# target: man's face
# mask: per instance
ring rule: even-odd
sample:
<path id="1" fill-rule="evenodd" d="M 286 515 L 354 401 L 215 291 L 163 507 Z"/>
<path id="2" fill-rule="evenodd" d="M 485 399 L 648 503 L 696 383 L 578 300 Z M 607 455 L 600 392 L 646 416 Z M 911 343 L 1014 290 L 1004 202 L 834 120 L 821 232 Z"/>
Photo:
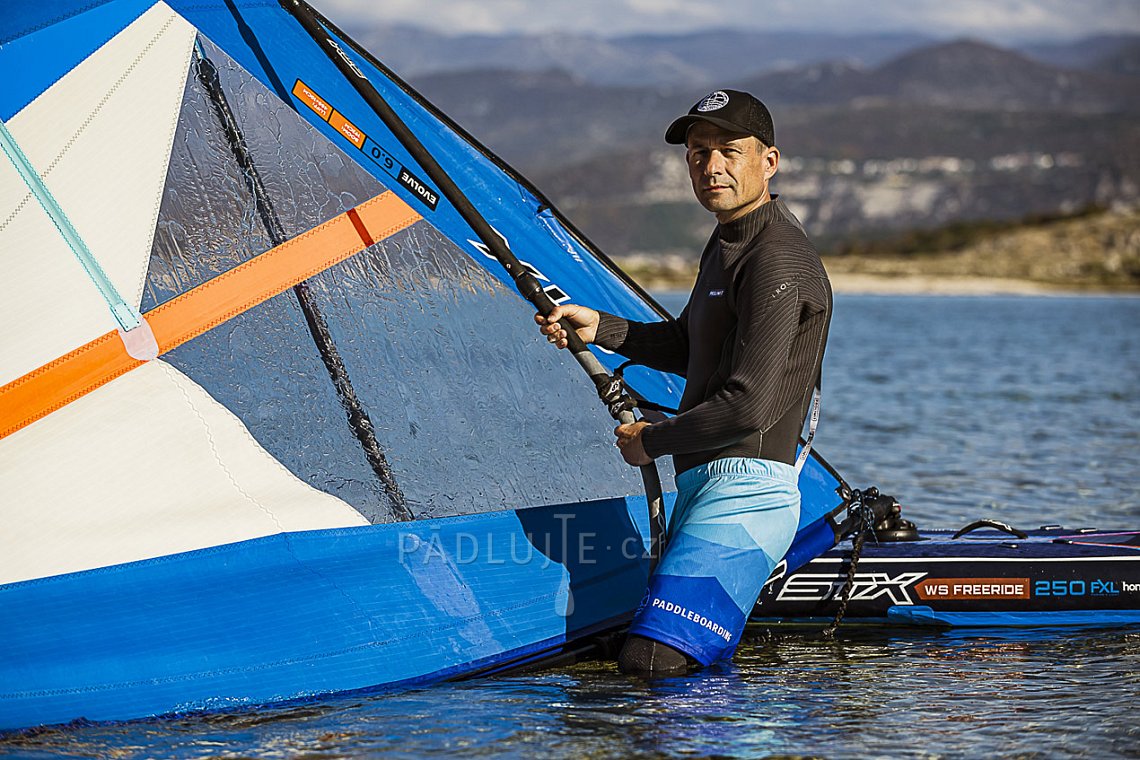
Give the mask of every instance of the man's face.
<path id="1" fill-rule="evenodd" d="M 775 147 L 765 146 L 754 136 L 730 132 L 708 122 L 696 122 L 688 132 L 686 158 L 693 189 L 702 206 L 715 214 L 719 222 L 727 223 L 743 216 L 769 200 L 769 181 L 778 169 L 779 153 Z"/>

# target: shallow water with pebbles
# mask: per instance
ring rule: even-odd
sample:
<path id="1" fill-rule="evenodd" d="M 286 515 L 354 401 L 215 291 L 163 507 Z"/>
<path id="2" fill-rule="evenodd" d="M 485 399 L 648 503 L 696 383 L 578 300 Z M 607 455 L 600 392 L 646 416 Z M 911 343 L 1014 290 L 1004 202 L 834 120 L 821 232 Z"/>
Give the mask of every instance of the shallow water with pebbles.
<path id="1" fill-rule="evenodd" d="M 748 639 L 733 662 L 687 677 L 645 682 L 620 675 L 610 662 L 588 662 L 522 674 L 362 696 L 337 697 L 298 706 L 168 720 L 49 729 L 0 739 L 0 757 L 280 757 L 449 756 L 626 757 L 632 755 L 882 757 L 1134 757 L 1140 754 L 1140 727 L 1133 712 L 1140 693 L 1140 628 L 1111 630 L 979 631 L 877 634 L 842 629 L 836 642 L 807 635 Z M 825 370 L 824 410 L 817 446 L 854 486 L 876 485 L 899 498 L 910 517 L 923 526 L 953 528 L 980 517 L 994 517 L 1021 527 L 1053 522 L 1074 526 L 1137 528 L 1140 518 L 1140 298 L 971 298 L 838 296 Z M 677 310 L 681 297 L 665 293 L 663 303 Z"/>

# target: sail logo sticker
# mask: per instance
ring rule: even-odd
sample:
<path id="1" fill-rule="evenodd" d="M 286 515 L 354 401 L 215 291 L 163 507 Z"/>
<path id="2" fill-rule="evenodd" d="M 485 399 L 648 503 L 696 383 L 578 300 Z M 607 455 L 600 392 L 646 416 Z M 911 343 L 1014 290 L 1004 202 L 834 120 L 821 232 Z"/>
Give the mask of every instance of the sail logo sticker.
<path id="1" fill-rule="evenodd" d="M 334 110 L 328 120 L 331 126 L 344 136 L 358 148 L 362 148 L 367 137 L 361 131 L 339 113 Z"/>
<path id="2" fill-rule="evenodd" d="M 723 91 L 716 91 L 706 96 L 698 105 L 696 109 L 699 112 L 704 113 L 720 109 L 728 105 L 729 101 L 729 96 Z"/>
<path id="3" fill-rule="evenodd" d="M 333 111 L 332 107 L 298 79 L 291 93 L 308 106 L 326 121 L 328 121 Z"/>
<path id="4" fill-rule="evenodd" d="M 396 160 L 391 154 L 335 109 L 298 78 L 291 93 L 390 176 L 406 188 L 416 198 L 434 211 L 438 208 L 439 196 L 430 186 Z"/>
<path id="5" fill-rule="evenodd" d="M 399 175 L 397 179 L 411 190 L 415 194 L 434 210 L 438 203 L 438 195 L 405 168 L 401 168 Z"/>
<path id="6" fill-rule="evenodd" d="M 887 595 L 896 605 L 914 605 L 908 587 L 927 576 L 927 572 L 909 572 L 893 577 L 885 573 L 860 573 L 855 575 L 850 596 L 850 601 L 871 601 Z M 844 584 L 845 577 L 833 574 L 797 574 L 790 577 L 777 595 L 777 601 L 804 602 L 824 601 L 837 598 Z"/>
<path id="7" fill-rule="evenodd" d="M 528 262 L 520 260 L 519 263 L 531 274 L 541 282 L 550 284 L 543 285 L 542 289 L 556 306 L 571 300 L 570 296 L 533 265 Z M 493 261 L 498 261 L 487 245 L 481 241 L 469 239 L 467 241 L 484 256 Z M 499 237 L 505 247 L 510 250 L 510 243 L 503 234 L 492 226 L 492 230 Z"/>
<path id="8" fill-rule="evenodd" d="M 331 38 L 326 38 L 329 45 L 334 49 L 335 49 L 339 56 L 353 71 L 359 79 L 366 79 L 364 74 L 355 63 L 337 43 Z"/>

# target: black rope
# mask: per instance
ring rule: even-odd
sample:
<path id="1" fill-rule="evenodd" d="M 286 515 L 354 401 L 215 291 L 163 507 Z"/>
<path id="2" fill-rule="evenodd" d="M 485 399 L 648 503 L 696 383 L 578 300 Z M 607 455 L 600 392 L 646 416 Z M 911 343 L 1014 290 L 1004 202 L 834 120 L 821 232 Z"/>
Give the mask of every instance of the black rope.
<path id="1" fill-rule="evenodd" d="M 865 499 L 877 497 L 877 489 L 873 495 L 856 489 L 851 492 L 849 503 L 848 512 L 860 521 L 853 536 L 853 547 L 846 578 L 840 594 L 840 603 L 832 623 L 821 632 L 824 638 L 833 639 L 845 615 L 853 588 L 858 565 L 867 536 L 872 532 L 875 520 L 872 508 L 866 503 Z"/>
<path id="2" fill-rule="evenodd" d="M 327 321 L 306 282 L 300 282 L 292 289 L 318 351 L 325 365 L 346 415 L 350 428 L 360 443 L 370 467 L 382 484 L 397 520 L 411 521 L 414 517 L 375 435 L 375 428 L 355 391 L 342 358 L 332 338 Z M 269 197 L 240 130 L 237 120 L 222 89 L 217 69 L 201 48 L 196 45 L 198 78 L 206 90 L 216 115 L 253 198 L 257 212 L 274 247 L 286 242 L 287 236 Z"/>
<path id="3" fill-rule="evenodd" d="M 661 405 L 643 398 L 639 395 L 636 395 L 631 392 L 633 406 L 638 409 L 659 412 L 674 415 L 680 414 L 678 409 Z M 614 377 L 621 380 L 624 385 L 624 370 L 628 367 L 634 365 L 639 365 L 639 363 L 633 360 L 627 360 L 618 367 L 614 372 Z"/>

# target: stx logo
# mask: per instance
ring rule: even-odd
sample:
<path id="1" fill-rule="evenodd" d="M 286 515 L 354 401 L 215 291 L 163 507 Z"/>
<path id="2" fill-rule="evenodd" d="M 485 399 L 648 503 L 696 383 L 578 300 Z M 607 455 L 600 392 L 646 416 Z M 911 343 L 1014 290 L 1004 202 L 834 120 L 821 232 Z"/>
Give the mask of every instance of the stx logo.
<path id="1" fill-rule="evenodd" d="M 894 604 L 905 605 L 913 604 L 908 588 L 926 576 L 926 572 L 909 572 L 893 577 L 886 573 L 857 573 L 854 578 L 850 601 L 869 601 L 888 596 Z M 777 600 L 795 602 L 824 601 L 838 597 L 845 581 L 845 576 L 834 574 L 795 574 L 789 578 L 777 596 Z"/>

